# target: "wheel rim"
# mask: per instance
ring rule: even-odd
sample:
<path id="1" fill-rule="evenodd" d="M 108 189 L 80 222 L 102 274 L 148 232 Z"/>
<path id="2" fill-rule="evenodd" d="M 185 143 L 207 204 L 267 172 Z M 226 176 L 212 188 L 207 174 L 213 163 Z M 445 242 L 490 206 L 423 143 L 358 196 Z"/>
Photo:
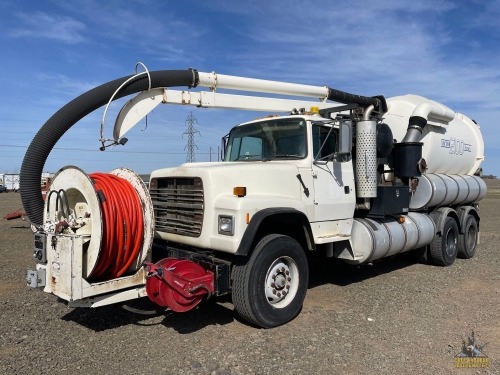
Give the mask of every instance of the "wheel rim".
<path id="1" fill-rule="evenodd" d="M 452 228 L 447 231 L 446 238 L 446 252 L 449 256 L 453 256 L 456 253 L 457 249 L 457 237 L 455 232 Z"/>
<path id="2" fill-rule="evenodd" d="M 276 259 L 268 269 L 265 280 L 265 293 L 268 303 L 276 308 L 281 308 L 285 307 L 291 303 L 295 297 L 297 293 L 299 282 L 299 274 L 297 265 L 293 259 L 289 257 L 281 257 Z"/>

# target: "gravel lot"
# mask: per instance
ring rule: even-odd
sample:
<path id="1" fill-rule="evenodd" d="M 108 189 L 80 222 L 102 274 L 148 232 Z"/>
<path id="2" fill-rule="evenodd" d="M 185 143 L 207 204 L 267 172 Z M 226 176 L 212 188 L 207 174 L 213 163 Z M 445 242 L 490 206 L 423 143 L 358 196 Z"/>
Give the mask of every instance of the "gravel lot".
<path id="1" fill-rule="evenodd" d="M 27 223 L 21 220 L 0 220 L 0 374 L 190 374 L 398 374 L 409 373 L 442 374 L 500 373 L 500 181 L 488 181 L 491 190 L 481 204 L 481 242 L 476 257 L 470 260 L 458 259 L 452 267 L 442 268 L 417 263 L 408 255 L 378 262 L 371 266 L 353 267 L 338 262 L 312 261 L 310 285 L 302 313 L 292 323 L 270 330 L 257 329 L 240 320 L 233 310 L 229 298 L 209 301 L 190 313 L 181 314 L 159 311 L 152 315 L 135 314 L 118 305 L 94 309 L 70 309 L 53 296 L 25 287 L 26 269 L 34 266 L 32 259 L 32 234 Z M 479 344 L 486 344 L 483 351 L 490 359 L 490 367 L 485 370 L 453 368 L 454 355 L 460 352 L 462 341 L 473 329 Z M 0 194 L 0 216 L 21 208 L 19 193 Z M 145 299 L 128 303 L 132 307 L 151 311 L 154 307 Z"/>

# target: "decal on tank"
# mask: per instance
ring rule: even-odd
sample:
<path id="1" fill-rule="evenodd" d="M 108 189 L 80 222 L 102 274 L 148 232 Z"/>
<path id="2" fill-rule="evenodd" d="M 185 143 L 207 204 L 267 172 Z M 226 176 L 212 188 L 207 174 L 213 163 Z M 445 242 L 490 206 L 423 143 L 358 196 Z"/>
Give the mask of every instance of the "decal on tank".
<path id="1" fill-rule="evenodd" d="M 448 148 L 450 154 L 462 155 L 465 152 L 472 152 L 472 145 L 468 144 L 464 141 L 460 139 L 451 138 L 449 139 L 441 139 L 441 147 L 444 148 Z"/>

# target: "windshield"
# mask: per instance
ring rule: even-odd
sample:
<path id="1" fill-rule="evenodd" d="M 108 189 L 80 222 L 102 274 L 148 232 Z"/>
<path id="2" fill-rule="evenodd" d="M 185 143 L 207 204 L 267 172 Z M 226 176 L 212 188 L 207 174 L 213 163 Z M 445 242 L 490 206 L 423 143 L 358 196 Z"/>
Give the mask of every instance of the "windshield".
<path id="1" fill-rule="evenodd" d="M 234 128 L 229 135 L 226 152 L 226 160 L 231 161 L 268 161 L 274 159 L 300 159 L 306 157 L 306 121 L 301 118 L 290 118 L 288 119 L 270 119 L 265 121 L 239 126 Z"/>

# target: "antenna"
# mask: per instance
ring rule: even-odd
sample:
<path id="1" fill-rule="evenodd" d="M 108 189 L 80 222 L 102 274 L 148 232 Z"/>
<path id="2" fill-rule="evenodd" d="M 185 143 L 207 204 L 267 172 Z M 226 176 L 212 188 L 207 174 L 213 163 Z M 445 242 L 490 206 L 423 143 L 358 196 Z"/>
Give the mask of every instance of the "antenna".
<path id="1" fill-rule="evenodd" d="M 186 145 L 185 150 L 187 150 L 186 158 L 186 162 L 196 162 L 194 151 L 195 147 L 197 150 L 197 146 L 194 142 L 194 134 L 197 133 L 201 135 L 199 131 L 194 128 L 194 125 L 197 124 L 197 120 L 191 111 L 185 122 L 188 128 L 183 134 L 183 135 L 187 134 L 188 138 L 188 141 Z"/>

